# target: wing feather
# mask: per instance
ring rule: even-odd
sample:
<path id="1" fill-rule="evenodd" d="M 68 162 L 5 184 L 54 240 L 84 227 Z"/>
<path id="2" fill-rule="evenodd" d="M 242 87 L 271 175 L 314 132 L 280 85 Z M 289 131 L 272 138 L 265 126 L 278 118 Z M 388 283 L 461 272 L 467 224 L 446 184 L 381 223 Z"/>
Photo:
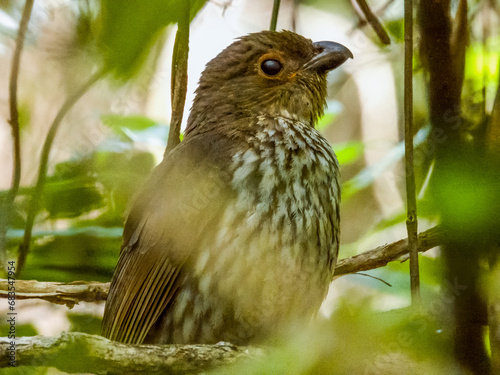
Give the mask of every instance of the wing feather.
<path id="1" fill-rule="evenodd" d="M 183 142 L 167 156 L 155 170 L 146 184 L 137 197 L 127 219 L 124 231 L 122 250 L 112 281 L 103 319 L 102 335 L 111 339 L 127 343 L 141 343 L 160 316 L 168 309 L 175 299 L 181 278 L 190 259 L 197 256 L 201 238 L 215 228 L 230 190 L 228 178 L 220 169 L 220 165 L 224 166 L 231 161 L 228 159 L 230 142 L 218 141 L 217 154 L 210 153 L 208 146 L 213 150 L 213 144 L 199 136 Z M 206 191 L 210 191 L 209 203 L 204 205 L 194 200 Z M 190 208 L 190 214 L 186 215 L 186 207 Z M 217 194 L 212 197 L 215 185 Z"/>

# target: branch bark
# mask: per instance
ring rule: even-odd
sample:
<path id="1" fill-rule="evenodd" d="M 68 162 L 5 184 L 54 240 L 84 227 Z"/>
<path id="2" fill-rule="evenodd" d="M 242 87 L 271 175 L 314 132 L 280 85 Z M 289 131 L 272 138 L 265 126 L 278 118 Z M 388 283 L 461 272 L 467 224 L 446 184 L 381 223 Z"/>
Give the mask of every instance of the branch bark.
<path id="1" fill-rule="evenodd" d="M 100 336 L 74 332 L 64 333 L 57 337 L 48 337 L 38 336 L 17 338 L 14 345 L 7 337 L 0 338 L 0 351 L 8 354 L 0 356 L 0 368 L 10 367 L 10 360 L 15 361 L 15 366 L 46 366 L 70 373 L 119 374 L 196 374 L 214 367 L 230 364 L 242 359 L 256 358 L 263 355 L 263 350 L 255 347 L 237 347 L 228 343 L 220 343 L 213 345 L 128 345 L 112 341 Z M 13 358 L 9 357 L 14 354 Z"/>
<path id="2" fill-rule="evenodd" d="M 71 308 L 80 301 L 91 302 L 102 301 L 106 299 L 110 283 L 88 282 L 81 281 L 69 283 L 47 282 L 40 282 L 32 280 L 15 280 L 16 299 L 40 299 L 54 303 L 66 305 Z M 340 260 L 337 264 L 335 272 L 336 277 L 349 274 L 379 268 L 408 254 L 408 239 L 402 239 L 393 243 L 380 246 L 375 249 L 364 252 L 358 255 Z M 448 232 L 444 228 L 437 226 L 419 234 L 418 252 L 423 252 L 444 243 Z M 0 278 L 0 298 L 8 298 L 8 281 Z"/>
<path id="3" fill-rule="evenodd" d="M 390 244 L 383 245 L 355 256 L 338 261 L 335 270 L 335 276 L 339 276 L 383 267 L 388 263 L 399 259 L 408 254 L 408 239 L 405 238 Z M 422 232 L 418 236 L 419 242 L 417 248 L 419 252 L 424 252 L 432 248 L 443 244 L 447 236 L 447 231 L 442 226 L 437 226 Z"/>
<path id="4" fill-rule="evenodd" d="M 81 301 L 86 302 L 96 302 L 106 300 L 108 293 L 110 283 L 78 281 L 69 283 L 49 282 L 41 282 L 34 280 L 16 280 L 14 285 L 15 289 L 15 296 L 16 300 L 33 299 L 41 299 L 56 304 L 65 305 L 70 309 Z M 8 298 L 8 280 L 4 279 L 0 279 L 0 298 Z"/>

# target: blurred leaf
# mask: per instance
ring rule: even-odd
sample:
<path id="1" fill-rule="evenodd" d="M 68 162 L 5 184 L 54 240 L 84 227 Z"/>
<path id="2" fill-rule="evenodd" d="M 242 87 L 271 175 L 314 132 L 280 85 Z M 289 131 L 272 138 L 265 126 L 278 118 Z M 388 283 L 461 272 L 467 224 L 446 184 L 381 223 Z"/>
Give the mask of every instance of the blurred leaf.
<path id="1" fill-rule="evenodd" d="M 345 182 L 343 186 L 343 197 L 347 198 L 351 196 L 372 184 L 377 176 L 381 175 L 386 170 L 402 159 L 404 155 L 404 142 L 400 142 L 388 152 L 384 158 L 378 162 L 365 168 L 353 178 Z M 415 147 L 421 144 L 427 137 L 430 131 L 430 126 L 425 127 L 420 129 L 414 137 L 413 141 Z"/>
<path id="2" fill-rule="evenodd" d="M 34 326 L 30 324 L 19 324 L 19 322 L 17 322 L 16 327 L 16 335 L 17 337 L 26 336 L 34 336 L 38 334 L 38 333 Z M 6 333 L 3 335 L 7 336 L 7 332 L 9 332 L 9 326 L 3 322 L 0 324 L 0 328 L 1 332 Z"/>
<path id="3" fill-rule="evenodd" d="M 139 68 L 156 39 L 167 25 L 178 22 L 182 15 L 181 11 L 186 0 L 133 0 L 125 1 L 101 0 L 101 22 L 100 44 L 105 56 L 105 68 L 113 70 L 117 77 L 124 78 L 130 78 Z M 191 0 L 190 7 L 191 21 L 203 5 L 206 0 Z"/>
<path id="4" fill-rule="evenodd" d="M 499 67 L 498 62 L 500 58 L 500 53 L 498 49 L 486 50 L 484 48 L 483 42 L 472 42 L 470 46 L 467 48 L 465 70 L 465 79 L 470 87 L 470 91 L 473 93 L 480 93 L 485 83 L 487 91 L 495 92 L 499 74 Z M 493 45 L 498 45 L 500 42 L 500 36 L 495 36 L 488 39 L 486 43 Z"/>
<path id="5" fill-rule="evenodd" d="M 363 154 L 364 150 L 364 146 L 363 142 L 359 141 L 349 141 L 342 143 L 334 144 L 333 147 L 338 160 L 341 165 L 344 165 L 352 163 L 358 160 Z"/>
<path id="6" fill-rule="evenodd" d="M 56 165 L 54 174 L 47 179 L 47 183 L 43 197 L 44 207 L 49 213 L 49 218 L 73 218 L 97 208 L 102 207 L 103 203 L 102 198 L 90 169 L 90 161 L 87 157 L 82 159 L 72 160 L 60 163 Z"/>
<path id="7" fill-rule="evenodd" d="M 129 142 L 144 143 L 151 145 L 165 146 L 169 130 L 167 126 L 144 116 L 126 116 L 110 114 L 102 116 L 103 123 L 112 129 L 116 134 L 120 136 L 122 140 Z"/>
<path id="8" fill-rule="evenodd" d="M 21 366 L 23 367 L 17 367 L 3 368 L 1 374 L 4 375 L 47 375 L 45 374 L 54 375 L 64 375 L 59 371 L 54 374 L 53 368 L 43 367 Z"/>
<path id="9" fill-rule="evenodd" d="M 406 211 L 402 209 L 402 210 L 399 211 L 394 213 L 393 215 L 385 217 L 381 220 L 375 224 L 374 230 L 376 231 L 380 231 L 402 223 L 405 222 L 407 215 L 406 216 Z M 418 216 L 422 216 L 420 214 L 420 210 L 419 209 Z M 420 205 L 419 208 L 420 209 Z"/>
<path id="10" fill-rule="evenodd" d="M 54 182 L 76 178 L 84 176 L 91 176 L 91 161 L 90 157 L 86 156 L 85 157 L 73 159 L 61 162 L 56 165 L 53 175 L 48 178 L 47 183 Z"/>
<path id="11" fill-rule="evenodd" d="M 95 47 L 96 33 L 95 27 L 98 10 L 94 5 L 97 5 L 95 1 L 90 1 L 89 0 L 85 1 L 77 2 L 78 10 L 77 14 L 75 42 L 77 50 L 84 50 L 88 46 Z"/>
<path id="12" fill-rule="evenodd" d="M 386 28 L 391 36 L 395 39 L 396 42 L 403 43 L 404 41 L 404 20 L 402 17 L 401 19 L 395 20 L 390 21 L 385 23 Z"/>
<path id="13" fill-rule="evenodd" d="M 143 130 L 154 126 L 158 124 L 157 122 L 149 118 L 144 116 L 134 115 L 130 116 L 113 114 L 101 115 L 103 123 L 117 133 L 124 128 L 132 130 Z"/>
<path id="14" fill-rule="evenodd" d="M 386 293 L 392 293 L 409 298 L 410 285 L 409 272 L 409 262 L 407 258 L 405 261 L 399 262 L 391 262 L 385 267 L 372 271 L 375 276 L 382 278 L 394 286 L 389 290 L 383 289 Z M 443 275 L 442 262 L 441 258 L 435 258 L 421 254 L 419 257 L 419 263 L 421 284 L 422 292 L 427 298 L 431 297 L 433 298 L 438 296 L 438 288 L 441 284 Z"/>
<path id="15" fill-rule="evenodd" d="M 100 335 L 101 329 L 101 325 L 102 319 L 95 316 L 86 314 L 82 314 L 68 313 L 67 315 L 69 320 L 71 324 L 70 332 L 80 332 L 97 335 Z"/>
<path id="16" fill-rule="evenodd" d="M 445 325 L 440 320 L 441 315 L 426 311 L 419 314 L 407 308 L 399 309 L 380 313 L 371 307 L 377 302 L 373 299 L 353 295 L 339 301 L 337 309 L 328 321 L 317 319 L 307 331 L 297 327 L 265 350 L 269 354 L 260 359 L 239 362 L 232 366 L 210 372 L 210 374 L 268 375 L 275 374 L 300 375 L 317 374 L 363 374 L 367 375 L 382 374 L 441 374 L 458 373 L 452 364 L 449 346 L 450 334 Z"/>
<path id="17" fill-rule="evenodd" d="M 152 154 L 145 152 L 134 151 L 129 153 L 101 152 L 97 152 L 94 157 L 94 164 L 93 168 L 96 174 L 96 178 L 99 184 L 103 186 L 103 194 L 107 202 L 108 210 L 103 217 L 98 218 L 93 224 L 85 223 L 85 225 L 122 225 L 123 221 L 123 216 L 130 202 L 132 197 L 138 189 L 143 184 L 156 162 Z"/>
<path id="18" fill-rule="evenodd" d="M 100 281 L 106 282 L 110 280 L 117 261 L 121 242 L 121 238 L 109 238 L 96 237 L 89 235 L 80 234 L 74 236 L 47 238 L 36 241 L 29 259 L 23 272 L 23 277 L 27 279 L 34 279 L 42 281 L 53 281 L 68 282 L 77 280 Z"/>
<path id="19" fill-rule="evenodd" d="M 119 239 L 122 237 L 123 227 L 106 227 L 88 226 L 86 227 L 70 227 L 66 229 L 56 230 L 42 230 L 34 231 L 32 235 L 33 239 L 50 236 L 66 237 L 80 235 L 85 235 L 98 238 Z M 22 239 L 25 230 L 19 229 L 17 230 L 10 230 L 6 233 L 9 239 Z"/>
<path id="20" fill-rule="evenodd" d="M 500 204 L 499 196 L 500 188 L 499 160 L 493 156 L 489 157 L 482 152 L 473 148 L 469 145 L 464 145 L 457 142 L 447 150 L 443 157 L 438 171 L 437 166 L 434 176 L 434 207 L 442 216 L 442 223 L 452 229 L 457 237 L 470 241 L 474 238 L 478 241 L 483 241 L 491 236 L 498 235 Z"/>
<path id="21" fill-rule="evenodd" d="M 336 114 L 332 113 L 325 113 L 318 121 L 318 122 L 315 127 L 318 131 L 323 132 L 334 120 L 336 116 Z"/>
<path id="22" fill-rule="evenodd" d="M 44 204 L 45 208 L 49 213 L 49 218 L 74 218 L 97 208 L 102 207 L 103 203 L 101 195 L 94 184 L 89 184 L 85 185 L 78 180 L 74 180 L 69 183 L 67 181 L 63 184 L 51 184 L 50 189 L 47 189 L 44 195 Z"/>

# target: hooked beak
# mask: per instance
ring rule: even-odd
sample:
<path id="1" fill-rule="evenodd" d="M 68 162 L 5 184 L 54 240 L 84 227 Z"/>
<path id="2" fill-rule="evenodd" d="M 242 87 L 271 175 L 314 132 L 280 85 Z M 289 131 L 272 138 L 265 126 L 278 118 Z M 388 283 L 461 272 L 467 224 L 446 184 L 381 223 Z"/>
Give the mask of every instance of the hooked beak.
<path id="1" fill-rule="evenodd" d="M 305 64 L 304 68 L 313 70 L 324 73 L 334 69 L 341 65 L 349 58 L 353 58 L 352 52 L 346 47 L 338 43 L 327 41 L 314 42 L 313 45 L 317 48 L 318 52 L 309 62 Z"/>

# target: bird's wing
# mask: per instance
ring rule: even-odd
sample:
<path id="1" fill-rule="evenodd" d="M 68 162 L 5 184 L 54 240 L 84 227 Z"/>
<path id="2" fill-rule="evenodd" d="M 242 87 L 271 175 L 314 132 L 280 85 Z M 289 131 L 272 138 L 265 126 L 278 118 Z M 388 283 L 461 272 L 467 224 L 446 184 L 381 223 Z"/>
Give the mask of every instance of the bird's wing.
<path id="1" fill-rule="evenodd" d="M 220 216 L 226 200 L 231 193 L 229 175 L 222 172 L 220 166 L 227 167 L 229 160 L 229 142 L 220 139 L 215 144 L 201 135 L 184 141 L 172 151 L 154 171 L 142 190 L 136 198 L 127 220 L 124 230 L 122 250 L 113 278 L 104 313 L 102 335 L 111 339 L 127 343 L 141 343 L 152 326 L 162 313 L 175 298 L 183 267 L 189 258 L 196 255 L 201 237 L 207 234 Z"/>

